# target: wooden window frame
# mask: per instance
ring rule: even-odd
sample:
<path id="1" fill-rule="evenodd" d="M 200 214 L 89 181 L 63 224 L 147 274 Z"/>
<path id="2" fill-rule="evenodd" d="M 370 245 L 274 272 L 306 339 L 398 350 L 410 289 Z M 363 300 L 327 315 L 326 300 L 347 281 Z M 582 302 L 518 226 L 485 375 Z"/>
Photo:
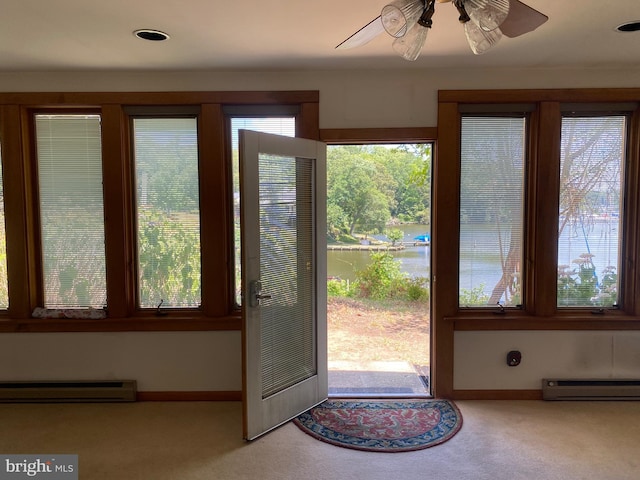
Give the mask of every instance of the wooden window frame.
<path id="1" fill-rule="evenodd" d="M 436 395 L 443 397 L 454 397 L 453 380 L 454 331 L 547 330 L 640 330 L 640 271 L 636 266 L 640 251 L 639 237 L 640 230 L 640 108 L 631 113 L 627 154 L 623 250 L 619 254 L 625 261 L 621 268 L 621 296 L 624 300 L 622 308 L 597 315 L 584 308 L 559 308 L 556 304 L 555 287 L 557 280 L 557 228 L 562 109 L 562 104 L 640 103 L 640 89 L 588 89 L 550 90 L 473 90 L 439 92 L 438 130 L 438 155 L 434 167 L 433 273 L 434 277 L 433 302 L 434 339 L 437 358 L 435 365 Z M 526 189 L 528 210 L 525 215 L 526 263 L 527 268 L 525 285 L 527 298 L 523 311 L 509 311 L 501 312 L 460 309 L 458 305 L 459 200 L 461 121 L 462 111 L 470 105 L 489 104 L 507 105 L 525 103 L 536 105 L 530 119 L 528 156 L 529 160 Z"/>
<path id="2" fill-rule="evenodd" d="M 230 148 L 223 110 L 225 105 L 298 105 L 300 114 L 296 117 L 296 136 L 319 139 L 319 93 L 315 91 L 282 91 L 272 92 L 238 91 L 233 92 L 114 92 L 60 93 L 0 93 L 0 137 L 4 178 L 9 308 L 0 313 L 0 332 L 109 332 L 132 331 L 208 331 L 241 329 L 241 312 L 234 304 L 231 289 L 233 276 L 229 254 L 233 227 L 230 221 Z M 37 214 L 37 185 L 34 181 L 34 146 L 33 113 L 69 113 L 78 111 L 100 113 L 102 125 L 102 146 L 107 276 L 108 318 L 101 320 L 79 319 L 32 319 L 32 310 L 42 304 L 41 267 Z M 153 310 L 136 308 L 135 250 L 131 147 L 130 110 L 136 112 L 146 109 L 197 110 L 201 231 L 202 285 L 202 303 L 199 309 L 172 309 L 159 317 Z"/>

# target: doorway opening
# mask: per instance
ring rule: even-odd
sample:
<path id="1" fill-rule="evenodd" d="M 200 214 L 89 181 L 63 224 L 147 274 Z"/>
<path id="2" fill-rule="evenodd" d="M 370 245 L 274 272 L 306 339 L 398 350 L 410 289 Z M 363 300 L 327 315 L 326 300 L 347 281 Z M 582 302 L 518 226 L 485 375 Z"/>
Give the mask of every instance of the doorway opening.
<path id="1" fill-rule="evenodd" d="M 327 151 L 327 247 L 328 303 L 327 307 L 329 396 L 337 397 L 413 397 L 430 396 L 430 357 L 431 169 L 433 145 L 429 143 L 411 144 L 329 145 Z"/>

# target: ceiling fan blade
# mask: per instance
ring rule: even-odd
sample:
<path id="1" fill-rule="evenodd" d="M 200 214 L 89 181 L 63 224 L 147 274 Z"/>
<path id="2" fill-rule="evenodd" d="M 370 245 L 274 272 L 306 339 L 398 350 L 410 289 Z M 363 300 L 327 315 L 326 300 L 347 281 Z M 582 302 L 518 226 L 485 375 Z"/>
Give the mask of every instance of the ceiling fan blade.
<path id="1" fill-rule="evenodd" d="M 512 38 L 525 34 L 534 30 L 543 24 L 548 20 L 547 16 L 523 3 L 518 0 L 510 0 L 509 14 L 499 28 L 505 36 Z"/>
<path id="2" fill-rule="evenodd" d="M 347 49 L 361 46 L 367 43 L 384 31 L 384 27 L 380 16 L 379 16 L 373 20 L 335 47 L 338 49 Z"/>

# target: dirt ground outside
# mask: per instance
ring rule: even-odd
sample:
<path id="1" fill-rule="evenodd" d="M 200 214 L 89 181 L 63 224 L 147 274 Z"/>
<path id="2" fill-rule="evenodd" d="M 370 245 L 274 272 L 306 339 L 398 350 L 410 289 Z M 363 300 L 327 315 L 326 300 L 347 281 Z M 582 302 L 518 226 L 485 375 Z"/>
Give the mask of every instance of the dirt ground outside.
<path id="1" fill-rule="evenodd" d="M 384 302 L 363 301 L 356 299 L 329 296 L 327 317 L 328 325 L 328 358 L 330 362 L 373 362 L 377 361 L 392 362 L 407 362 L 412 365 L 429 366 L 429 301 L 415 302 L 404 301 Z"/>

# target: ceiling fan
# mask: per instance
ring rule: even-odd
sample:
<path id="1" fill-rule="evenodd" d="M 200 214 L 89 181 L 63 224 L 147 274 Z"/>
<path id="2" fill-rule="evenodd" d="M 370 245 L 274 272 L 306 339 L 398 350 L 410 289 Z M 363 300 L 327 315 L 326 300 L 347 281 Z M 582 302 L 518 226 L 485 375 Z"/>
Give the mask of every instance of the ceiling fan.
<path id="1" fill-rule="evenodd" d="M 392 45 L 395 52 L 407 60 L 413 61 L 418 58 L 432 24 L 432 17 L 435 11 L 435 3 L 453 3 L 459 14 L 459 22 L 463 24 L 466 37 L 470 47 L 475 55 L 483 54 L 496 44 L 503 35 L 511 38 L 519 36 L 534 30 L 547 21 L 548 17 L 518 0 L 394 0 L 383 7 L 380 15 L 341 43 L 335 48 L 344 49 L 357 47 L 367 43 L 380 34 L 385 32 L 394 38 Z"/>

